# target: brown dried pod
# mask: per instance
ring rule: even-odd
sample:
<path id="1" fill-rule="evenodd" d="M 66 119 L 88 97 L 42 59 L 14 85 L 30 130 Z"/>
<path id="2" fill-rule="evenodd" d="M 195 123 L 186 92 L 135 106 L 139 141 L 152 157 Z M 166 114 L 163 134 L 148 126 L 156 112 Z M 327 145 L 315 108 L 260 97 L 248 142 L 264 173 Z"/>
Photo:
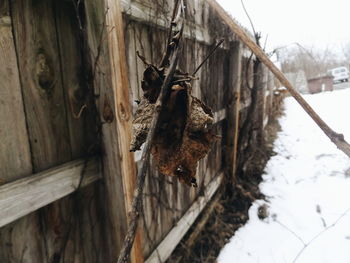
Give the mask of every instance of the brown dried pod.
<path id="1" fill-rule="evenodd" d="M 174 79 L 175 85 L 173 85 L 160 115 L 160 121 L 156 131 L 152 147 L 152 154 L 158 165 L 159 172 L 169 176 L 177 176 L 180 182 L 196 187 L 197 183 L 195 177 L 198 161 L 204 157 L 209 151 L 212 143 L 217 137 L 211 131 L 213 121 L 213 115 L 210 108 L 198 99 L 191 95 L 191 86 L 189 82 L 183 81 L 178 81 L 183 75 L 183 79 L 188 79 L 188 74 L 177 72 L 178 77 Z M 154 66 L 149 66 L 145 71 L 143 84 L 144 98 L 142 98 L 134 117 L 133 126 L 133 139 L 131 145 L 131 151 L 135 151 L 140 149 L 141 145 L 145 142 L 150 126 L 155 108 L 154 103 L 158 96 L 157 92 L 161 85 L 163 71 L 155 70 Z"/>

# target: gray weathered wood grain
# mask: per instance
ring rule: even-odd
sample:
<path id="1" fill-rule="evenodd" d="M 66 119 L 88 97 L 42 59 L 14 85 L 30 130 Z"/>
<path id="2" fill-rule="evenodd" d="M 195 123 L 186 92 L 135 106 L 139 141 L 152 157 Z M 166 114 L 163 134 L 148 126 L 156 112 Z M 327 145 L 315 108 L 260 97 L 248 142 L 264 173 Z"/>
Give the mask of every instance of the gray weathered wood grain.
<path id="1" fill-rule="evenodd" d="M 209 202 L 221 183 L 223 178 L 223 174 L 219 174 L 207 186 L 204 191 L 203 195 L 198 197 L 197 199 L 190 207 L 177 223 L 161 242 L 153 253 L 147 258 L 146 263 L 156 263 L 165 262 L 182 238 L 186 233 L 205 206 Z"/>
<path id="2" fill-rule="evenodd" d="M 25 120 L 21 90 L 18 69 L 17 59 L 12 31 L 11 20 L 9 10 L 7 5 L 7 1 L 1 1 L 0 4 L 0 88 L 0 185 L 2 184 L 22 177 L 31 174 L 32 170 L 30 149 Z"/>
<path id="3" fill-rule="evenodd" d="M 69 134 L 67 123 L 66 110 L 64 102 L 64 94 L 62 86 L 60 65 L 53 8 L 53 1 L 17 0 L 13 2 L 12 11 L 15 38 L 19 60 L 19 68 L 29 135 L 31 145 L 34 173 L 71 160 L 71 154 Z"/>
<path id="4" fill-rule="evenodd" d="M 0 186 L 0 227 L 1 227 L 41 208 L 73 192 L 78 188 L 79 184 L 83 187 L 92 183 L 101 178 L 100 161 L 96 158 L 86 160 L 79 160 L 70 162 L 65 164 L 13 182 Z"/>

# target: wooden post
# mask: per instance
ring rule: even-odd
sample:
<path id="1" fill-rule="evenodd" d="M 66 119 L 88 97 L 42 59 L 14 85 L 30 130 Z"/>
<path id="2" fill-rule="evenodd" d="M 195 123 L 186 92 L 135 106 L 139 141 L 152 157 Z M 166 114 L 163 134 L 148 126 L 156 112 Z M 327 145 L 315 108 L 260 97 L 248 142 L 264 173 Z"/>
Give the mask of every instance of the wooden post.
<path id="1" fill-rule="evenodd" d="M 236 176 L 235 177 L 237 166 L 237 156 L 238 144 L 239 130 L 239 126 L 240 118 L 239 120 L 240 110 L 240 97 L 241 82 L 242 60 L 242 51 L 243 47 L 241 43 L 239 43 L 236 48 L 235 52 L 234 53 L 234 58 L 233 58 L 236 62 L 233 73 L 234 74 L 236 75 L 236 79 L 234 89 L 235 100 L 234 115 L 234 135 L 233 156 L 232 170 L 233 172 L 233 182 L 235 182 Z"/>
<path id="2" fill-rule="evenodd" d="M 239 125 L 240 99 L 241 76 L 242 60 L 242 44 L 237 41 L 232 44 L 230 48 L 230 63 L 228 75 L 230 76 L 229 81 L 230 85 L 226 95 L 228 99 L 227 108 L 226 110 L 227 114 L 227 133 L 226 144 L 228 149 L 227 153 L 226 164 L 228 168 L 228 172 L 231 177 L 233 183 L 235 180 L 235 175 L 237 163 L 237 153 Z"/>
<path id="3" fill-rule="evenodd" d="M 132 122 L 132 114 L 129 95 L 129 90 L 128 73 L 126 61 L 124 37 L 121 6 L 119 0 L 106 0 L 108 10 L 106 18 L 107 29 L 113 29 L 107 36 L 107 41 L 111 71 L 111 89 L 108 97 L 102 98 L 105 100 L 103 105 L 113 105 L 112 111 L 115 113 L 115 121 L 108 125 L 117 133 L 118 140 L 118 144 L 105 144 L 106 148 L 117 148 L 108 152 L 112 153 L 118 152 L 120 157 L 114 156 L 114 162 L 120 162 L 120 167 L 125 197 L 125 205 L 127 213 L 131 211 L 131 207 L 135 185 L 136 177 L 136 168 L 133 153 L 129 152 L 130 147 Z M 143 263 L 143 257 L 140 230 L 136 235 L 134 245 L 131 254 L 132 262 Z"/>
<path id="4" fill-rule="evenodd" d="M 255 129 L 257 132 L 257 143 L 258 147 L 260 147 L 264 145 L 265 137 L 264 127 L 265 107 L 265 102 L 266 98 L 265 97 L 267 82 L 267 68 L 262 64 L 261 63 L 259 71 L 261 75 L 260 75 L 258 79 L 259 79 L 257 95 L 258 99 L 257 104 L 256 121 L 257 121 Z"/>

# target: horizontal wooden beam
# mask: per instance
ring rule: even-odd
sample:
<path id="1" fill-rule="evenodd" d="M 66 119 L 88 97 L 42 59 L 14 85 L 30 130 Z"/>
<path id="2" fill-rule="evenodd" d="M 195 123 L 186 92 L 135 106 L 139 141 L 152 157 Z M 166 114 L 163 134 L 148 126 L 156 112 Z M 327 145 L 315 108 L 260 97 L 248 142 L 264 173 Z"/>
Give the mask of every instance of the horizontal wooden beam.
<path id="1" fill-rule="evenodd" d="M 123 13 L 130 17 L 132 20 L 147 24 L 152 24 L 159 28 L 168 29 L 169 25 L 169 17 L 164 17 L 164 15 L 159 14 L 159 12 L 153 9 L 149 6 L 146 6 L 142 4 L 128 0 L 122 0 Z M 204 44 L 211 45 L 213 40 L 207 29 L 198 25 L 192 24 L 189 26 L 185 26 L 183 34 L 185 38 L 192 39 L 196 39 L 196 41 L 206 43 Z M 188 29 L 191 27 L 193 29 Z M 152 19 L 149 18 L 152 17 Z"/>
<path id="2" fill-rule="evenodd" d="M 61 198 L 70 194 L 76 190 L 81 182 L 81 188 L 101 178 L 100 160 L 96 158 L 85 160 L 78 160 L 70 162 L 16 181 L 0 186 L 0 227 L 4 226 L 24 216 Z"/>
<path id="3" fill-rule="evenodd" d="M 223 177 L 223 173 L 220 173 L 208 184 L 204 191 L 204 195 L 199 196 L 195 202 L 191 206 L 183 216 L 177 223 L 163 240 L 147 259 L 145 263 L 158 263 L 165 262 L 179 243 L 183 237 L 192 225 L 203 209 L 211 199 L 214 194 L 219 187 L 222 181 Z"/>

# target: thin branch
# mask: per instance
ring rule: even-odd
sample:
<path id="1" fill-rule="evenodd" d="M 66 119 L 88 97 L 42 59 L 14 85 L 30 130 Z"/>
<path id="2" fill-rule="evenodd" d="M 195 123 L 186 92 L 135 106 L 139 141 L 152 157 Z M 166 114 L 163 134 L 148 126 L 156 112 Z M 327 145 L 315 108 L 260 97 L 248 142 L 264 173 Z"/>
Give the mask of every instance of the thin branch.
<path id="1" fill-rule="evenodd" d="M 257 36 L 257 33 L 256 33 L 254 25 L 247 10 L 243 1 L 244 0 L 241 0 L 242 8 L 243 6 L 244 11 L 248 18 L 253 31 L 254 36 Z"/>
<path id="2" fill-rule="evenodd" d="M 335 226 L 350 210 L 350 208 L 348 208 L 334 223 L 324 229 L 312 238 L 310 241 L 305 244 L 304 245 L 304 246 L 299 252 L 292 262 L 293 263 L 295 263 L 301 255 L 309 245 L 323 234 L 327 231 Z"/>
<path id="3" fill-rule="evenodd" d="M 192 74 L 193 77 L 203 65 L 210 57 L 215 51 L 224 41 L 224 39 L 221 39 L 218 43 L 210 52 L 205 58 L 199 65 L 196 69 Z"/>
<path id="4" fill-rule="evenodd" d="M 175 27 L 179 18 L 178 14 L 180 13 L 179 10 L 179 6 L 180 0 L 176 0 L 174 4 L 174 8 L 173 12 L 170 26 L 168 35 L 166 51 L 160 63 L 159 69 L 160 68 L 166 66 L 168 62 L 171 50 L 171 46 L 170 44 L 172 40 L 173 35 L 172 35 L 174 27 Z"/>
<path id="5" fill-rule="evenodd" d="M 145 57 L 140 54 L 139 51 L 136 51 L 136 54 L 139 58 L 145 65 L 145 66 L 149 66 L 151 63 L 148 62 Z"/>
<path id="6" fill-rule="evenodd" d="M 345 140 L 343 134 L 337 133 L 330 128 L 320 117 L 314 110 L 299 93 L 295 90 L 291 84 L 285 76 L 273 63 L 265 53 L 241 28 L 226 12 L 215 0 L 208 0 L 209 5 L 216 11 L 221 18 L 230 28 L 241 40 L 265 65 L 297 101 L 301 106 L 321 129 L 338 148 L 342 151 L 350 158 L 350 146 Z"/>
<path id="7" fill-rule="evenodd" d="M 288 227 L 279 221 L 277 220 L 274 221 L 277 223 L 289 232 L 294 236 L 305 246 L 308 244 L 306 243 L 305 242 L 301 237 Z"/>

